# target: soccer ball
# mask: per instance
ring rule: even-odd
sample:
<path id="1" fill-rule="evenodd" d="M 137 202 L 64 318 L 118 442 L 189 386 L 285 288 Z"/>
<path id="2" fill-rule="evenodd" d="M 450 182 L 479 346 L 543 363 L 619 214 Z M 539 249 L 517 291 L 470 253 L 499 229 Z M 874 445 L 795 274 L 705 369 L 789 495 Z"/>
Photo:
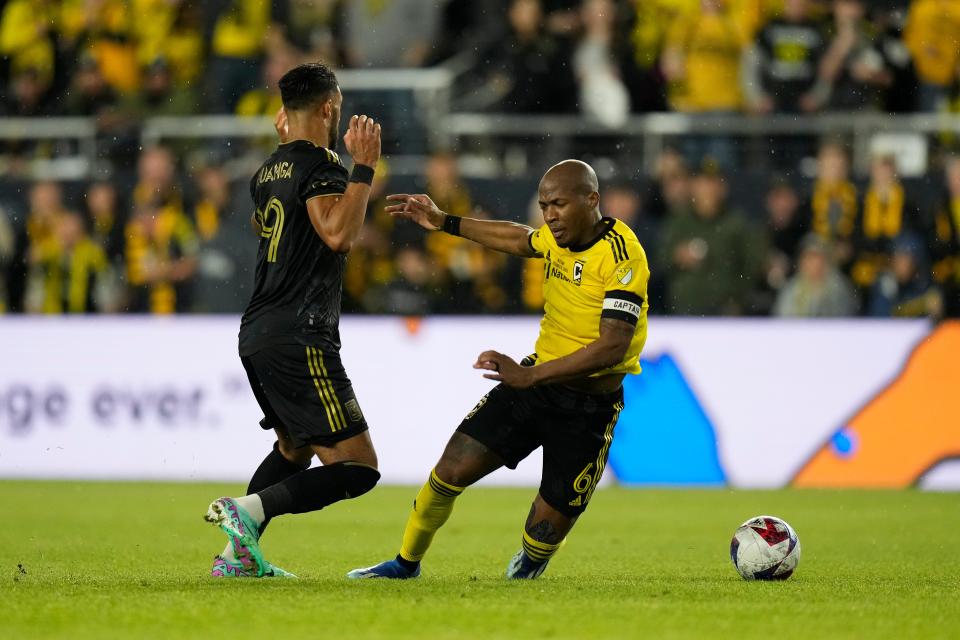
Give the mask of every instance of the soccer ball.
<path id="1" fill-rule="evenodd" d="M 730 554 L 733 564 L 742 577 L 747 580 L 785 580 L 791 576 L 799 563 L 801 549 L 797 534 L 790 525 L 781 519 L 770 516 L 757 516 L 743 523 L 736 531 L 731 541 Z"/>

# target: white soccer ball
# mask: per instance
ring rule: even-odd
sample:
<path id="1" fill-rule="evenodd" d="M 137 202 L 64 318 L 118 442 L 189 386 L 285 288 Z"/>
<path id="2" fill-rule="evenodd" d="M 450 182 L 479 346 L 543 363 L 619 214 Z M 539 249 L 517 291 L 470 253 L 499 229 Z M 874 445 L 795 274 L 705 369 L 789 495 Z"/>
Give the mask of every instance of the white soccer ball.
<path id="1" fill-rule="evenodd" d="M 745 522 L 736 530 L 730 545 L 730 556 L 735 567 L 743 578 L 749 580 L 785 580 L 793 574 L 799 562 L 801 550 L 798 536 L 791 526 L 780 518 L 762 515 L 752 518 Z"/>

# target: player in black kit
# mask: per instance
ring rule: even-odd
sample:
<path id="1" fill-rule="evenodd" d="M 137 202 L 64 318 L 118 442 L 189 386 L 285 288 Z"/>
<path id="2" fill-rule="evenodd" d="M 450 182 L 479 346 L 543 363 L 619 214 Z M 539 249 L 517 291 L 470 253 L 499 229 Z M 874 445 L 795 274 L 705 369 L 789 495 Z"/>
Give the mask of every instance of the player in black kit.
<path id="1" fill-rule="evenodd" d="M 351 117 L 344 141 L 354 163 L 349 175 L 336 152 L 342 96 L 334 73 L 323 64 L 311 63 L 292 68 L 279 82 L 283 107 L 275 120 L 281 143 L 251 179 L 250 190 L 255 209 L 252 223 L 260 239 L 254 290 L 241 322 L 238 352 L 256 398 L 264 414 L 261 427 L 275 431 L 278 441 L 251 478 L 245 497 L 216 499 L 204 519 L 220 527 L 230 539 L 224 553 L 215 558 L 211 574 L 220 577 L 291 576 L 264 560 L 258 541 L 270 519 L 281 514 L 312 512 L 340 500 L 359 496 L 373 488 L 379 479 L 376 456 L 360 406 L 340 359 L 339 317 L 345 256 L 361 231 L 374 170 L 380 154 L 380 125 L 366 115 Z M 315 455 L 323 465 L 309 468 Z"/>

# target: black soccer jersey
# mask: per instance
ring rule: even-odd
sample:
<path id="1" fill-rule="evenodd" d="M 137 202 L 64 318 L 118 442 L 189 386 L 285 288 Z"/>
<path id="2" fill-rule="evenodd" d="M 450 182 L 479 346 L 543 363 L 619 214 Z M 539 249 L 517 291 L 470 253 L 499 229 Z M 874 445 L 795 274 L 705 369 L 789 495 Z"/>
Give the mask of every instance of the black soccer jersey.
<path id="1" fill-rule="evenodd" d="M 242 318 L 239 336 L 239 348 L 241 356 L 249 356 L 266 347 L 283 344 L 298 344 L 316 347 L 328 352 L 336 352 L 341 347 L 338 328 L 345 256 L 330 249 L 317 234 L 309 218 L 306 204 L 311 198 L 341 195 L 346 189 L 348 174 L 336 153 L 303 140 L 295 140 L 279 146 L 251 179 L 250 189 L 255 208 L 255 215 L 261 229 L 253 293 Z"/>

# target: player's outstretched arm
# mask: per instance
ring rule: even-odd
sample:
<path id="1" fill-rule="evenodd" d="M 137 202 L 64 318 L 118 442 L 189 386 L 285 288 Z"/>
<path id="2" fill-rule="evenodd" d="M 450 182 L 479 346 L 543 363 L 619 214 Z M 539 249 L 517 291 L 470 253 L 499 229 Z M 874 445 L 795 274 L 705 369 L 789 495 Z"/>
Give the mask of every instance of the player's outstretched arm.
<path id="1" fill-rule="evenodd" d="M 374 168 L 380 156 L 381 144 L 381 126 L 366 115 L 355 116 L 351 118 L 344 142 L 354 161 L 354 169 L 347 187 L 342 196 L 312 198 L 307 201 L 307 210 L 314 228 L 326 245 L 336 252 L 345 253 L 349 251 L 360 234 L 366 211 Z"/>
<path id="2" fill-rule="evenodd" d="M 600 334 L 598 339 L 572 354 L 536 366 L 526 367 L 520 365 L 510 357 L 495 351 L 487 351 L 480 354 L 473 368 L 487 370 L 495 373 L 483 374 L 485 378 L 500 381 L 512 387 L 523 388 L 544 384 L 551 384 L 586 377 L 594 373 L 613 367 L 622 361 L 630 345 L 635 329 L 634 324 L 621 320 L 602 318 L 600 322 Z"/>
<path id="3" fill-rule="evenodd" d="M 534 257 L 536 254 L 529 242 L 529 235 L 535 231 L 528 226 L 507 221 L 481 220 L 450 215 L 439 209 L 429 196 L 422 194 L 393 194 L 386 197 L 388 201 L 395 203 L 386 207 L 386 211 L 393 216 L 414 221 L 429 231 L 441 231 L 464 237 L 495 250 L 523 257 Z"/>

